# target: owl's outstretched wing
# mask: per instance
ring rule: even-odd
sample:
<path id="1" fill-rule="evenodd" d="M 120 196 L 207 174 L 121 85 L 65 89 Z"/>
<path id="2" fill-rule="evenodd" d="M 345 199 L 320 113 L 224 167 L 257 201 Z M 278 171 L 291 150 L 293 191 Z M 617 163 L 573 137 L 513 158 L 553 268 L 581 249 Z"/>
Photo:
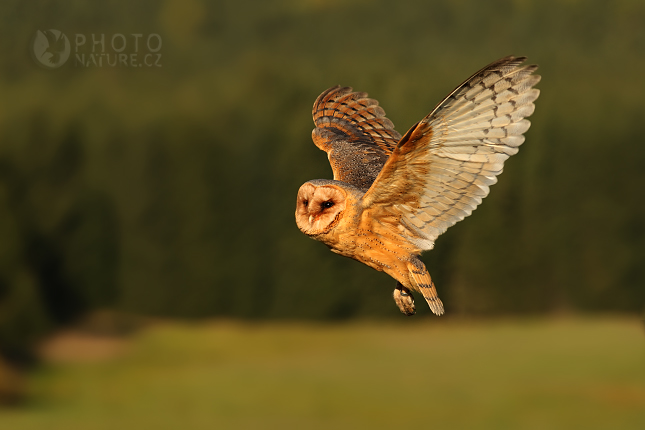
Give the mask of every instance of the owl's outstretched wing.
<path id="1" fill-rule="evenodd" d="M 365 92 L 352 92 L 352 88 L 336 86 L 324 91 L 314 103 L 312 111 L 313 119 L 316 126 L 312 133 L 312 138 L 316 146 L 327 153 L 334 175 L 334 179 L 348 183 L 360 189 L 368 190 L 402 136 L 394 130 L 392 122 L 385 117 L 385 113 L 376 100 L 370 99 Z"/>
<path id="2" fill-rule="evenodd" d="M 448 228 L 469 215 L 489 192 L 489 186 L 495 183 L 506 159 L 516 153 L 530 124 L 525 118 L 533 113 L 539 90 L 531 88 L 540 81 L 540 76 L 532 74 L 538 66 L 520 66 L 526 58 L 510 56 L 499 60 L 480 70 L 458 87 L 421 121 L 413 126 L 399 142 L 377 178 L 362 200 L 366 211 L 372 211 L 373 215 L 392 220 L 392 226 L 403 226 L 404 234 L 421 250 L 433 249 L 435 239 Z"/>

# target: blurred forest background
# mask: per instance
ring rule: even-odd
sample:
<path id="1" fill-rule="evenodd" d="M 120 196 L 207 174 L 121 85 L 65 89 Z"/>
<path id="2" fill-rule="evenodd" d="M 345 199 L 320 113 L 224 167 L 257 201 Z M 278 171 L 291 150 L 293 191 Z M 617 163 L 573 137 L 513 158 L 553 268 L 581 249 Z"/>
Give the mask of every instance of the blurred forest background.
<path id="1" fill-rule="evenodd" d="M 638 314 L 645 304 L 645 143 L 643 139 L 645 83 L 645 3 L 641 0 L 514 0 L 430 2 L 423 0 L 402 2 L 314 0 L 244 1 L 163 0 L 94 2 L 4 0 L 0 6 L 0 350 L 9 359 L 28 360 L 33 343 L 55 329 L 99 308 L 131 314 L 189 318 L 220 316 L 248 319 L 284 319 L 401 318 L 390 296 L 395 281 L 360 264 L 331 254 L 324 245 L 308 239 L 295 228 L 294 213 L 297 188 L 308 179 L 332 177 L 325 155 L 311 143 L 311 104 L 324 89 L 337 84 L 349 85 L 378 99 L 401 134 L 468 76 L 491 61 L 510 54 L 526 56 L 539 67 L 541 95 L 521 152 L 510 159 L 488 198 L 466 221 L 451 228 L 424 257 L 449 314 L 480 315 L 603 312 Z M 62 30 L 74 45 L 74 34 L 101 35 L 160 34 L 160 67 L 78 66 L 73 59 L 54 71 L 37 66 L 29 53 L 36 30 Z M 419 305 L 421 316 L 430 312 Z"/>

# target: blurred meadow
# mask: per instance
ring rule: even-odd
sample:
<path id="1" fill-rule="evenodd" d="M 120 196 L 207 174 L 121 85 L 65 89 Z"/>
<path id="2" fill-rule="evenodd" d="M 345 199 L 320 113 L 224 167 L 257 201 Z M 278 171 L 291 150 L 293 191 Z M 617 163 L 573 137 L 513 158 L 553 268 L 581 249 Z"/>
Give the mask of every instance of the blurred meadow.
<path id="1" fill-rule="evenodd" d="M 0 418 L 3 429 L 93 430 L 154 428 L 159 429 L 362 429 L 423 428 L 456 429 L 641 429 L 645 427 L 645 344 L 640 326 L 623 318 L 583 319 L 518 319 L 481 322 L 475 320 L 371 322 L 335 324 L 263 324 L 228 322 L 193 325 L 161 324 L 140 333 L 108 362 L 92 357 L 76 357 L 50 349 L 51 364 L 39 370 L 33 378 L 34 403 L 25 408 L 6 411 Z"/>
<path id="2" fill-rule="evenodd" d="M 249 1 L 162 0 L 93 2 L 4 0 L 0 8 L 0 374 L 0 428 L 205 428 L 385 428 L 436 423 L 441 428 L 642 428 L 645 424 L 645 334 L 639 325 L 645 311 L 645 148 L 642 129 L 645 118 L 645 3 L 641 0 L 358 1 L 314 0 Z M 413 320 L 400 315 L 390 296 L 395 281 L 358 263 L 337 256 L 297 231 L 293 215 L 297 188 L 308 179 L 332 177 L 326 156 L 311 143 L 311 106 L 321 91 L 340 83 L 375 97 L 402 134 L 450 91 L 483 65 L 509 54 L 526 56 L 539 66 L 541 94 L 521 151 L 508 161 L 498 183 L 473 215 L 449 229 L 423 257 L 446 307 L 447 317 L 435 318 L 421 305 Z M 48 29 L 58 29 L 70 39 L 70 58 L 57 69 L 43 67 L 34 56 L 34 36 Z M 122 51 L 129 61 L 111 65 Z"/>

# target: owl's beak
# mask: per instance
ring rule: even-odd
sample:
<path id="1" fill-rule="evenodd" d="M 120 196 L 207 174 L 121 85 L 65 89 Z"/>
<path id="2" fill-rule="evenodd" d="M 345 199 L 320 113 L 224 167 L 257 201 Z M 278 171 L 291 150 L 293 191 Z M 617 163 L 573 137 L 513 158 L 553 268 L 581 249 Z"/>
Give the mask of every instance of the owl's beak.
<path id="1" fill-rule="evenodd" d="M 314 216 L 312 215 L 310 215 L 309 218 L 309 222 L 311 225 L 314 219 Z"/>

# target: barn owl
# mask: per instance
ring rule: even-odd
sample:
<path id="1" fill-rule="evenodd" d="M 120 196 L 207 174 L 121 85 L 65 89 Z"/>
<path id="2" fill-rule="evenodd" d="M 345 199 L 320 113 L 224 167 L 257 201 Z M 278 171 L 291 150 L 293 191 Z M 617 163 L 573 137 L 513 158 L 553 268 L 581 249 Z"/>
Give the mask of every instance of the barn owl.
<path id="1" fill-rule="evenodd" d="M 521 65 L 527 58 L 510 56 L 494 62 L 474 74 L 439 103 L 430 113 L 401 136 L 375 100 L 349 87 L 332 87 L 321 94 L 314 103 L 312 112 L 315 125 L 312 135 L 315 145 L 327 153 L 334 180 L 317 179 L 306 182 L 299 188 L 295 215 L 297 226 L 304 234 L 327 245 L 333 252 L 359 261 L 374 269 L 385 272 L 397 281 L 393 297 L 402 314 L 414 315 L 415 308 L 412 290 L 421 293 L 434 314 L 443 315 L 444 308 L 428 271 L 419 257 L 422 252 L 433 249 L 436 238 L 451 226 L 468 216 L 481 202 L 502 171 L 505 159 L 517 152 L 530 125 L 526 118 L 533 113 L 539 90 L 532 87 L 540 81 L 535 65 Z"/>

